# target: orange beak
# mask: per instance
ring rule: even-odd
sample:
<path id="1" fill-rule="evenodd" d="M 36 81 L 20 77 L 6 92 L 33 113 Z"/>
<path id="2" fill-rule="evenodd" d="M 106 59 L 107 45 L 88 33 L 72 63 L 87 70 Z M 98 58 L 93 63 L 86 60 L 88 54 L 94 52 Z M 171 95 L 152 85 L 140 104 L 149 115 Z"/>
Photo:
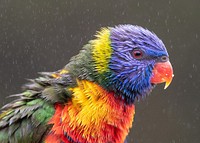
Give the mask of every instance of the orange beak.
<path id="1" fill-rule="evenodd" d="M 173 74 L 173 69 L 171 64 L 168 60 L 167 62 L 159 62 L 154 65 L 154 69 L 152 71 L 151 82 L 152 83 L 156 84 L 165 82 L 165 85 L 164 89 L 166 89 L 170 84 L 174 75 Z"/>

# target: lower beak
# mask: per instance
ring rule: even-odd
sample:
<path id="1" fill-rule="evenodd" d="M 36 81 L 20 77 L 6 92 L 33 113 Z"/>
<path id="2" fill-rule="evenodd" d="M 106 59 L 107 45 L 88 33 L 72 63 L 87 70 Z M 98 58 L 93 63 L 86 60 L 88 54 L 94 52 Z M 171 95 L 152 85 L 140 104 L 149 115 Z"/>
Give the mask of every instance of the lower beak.
<path id="1" fill-rule="evenodd" d="M 166 89 L 170 84 L 174 75 L 173 74 L 173 69 L 171 64 L 168 60 L 167 62 L 159 62 L 155 64 L 153 69 L 152 72 L 151 80 L 150 78 L 151 83 L 156 84 L 162 83 L 165 82 L 165 86 L 164 89 Z"/>

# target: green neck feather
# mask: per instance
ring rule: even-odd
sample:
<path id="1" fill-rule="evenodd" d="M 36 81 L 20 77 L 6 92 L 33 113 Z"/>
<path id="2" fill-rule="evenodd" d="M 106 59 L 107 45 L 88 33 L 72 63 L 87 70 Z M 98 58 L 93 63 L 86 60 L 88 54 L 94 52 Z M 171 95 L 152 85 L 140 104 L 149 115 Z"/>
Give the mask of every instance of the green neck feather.
<path id="1" fill-rule="evenodd" d="M 112 51 L 112 49 L 110 46 L 110 30 L 105 28 L 104 28 L 96 35 L 96 39 L 89 42 L 89 44 L 85 45 L 78 55 L 72 57 L 69 64 L 67 64 L 65 68 L 73 75 L 79 79 L 85 79 L 87 80 L 96 82 L 105 88 L 107 88 L 108 78 L 110 74 L 110 71 L 108 67 Z"/>

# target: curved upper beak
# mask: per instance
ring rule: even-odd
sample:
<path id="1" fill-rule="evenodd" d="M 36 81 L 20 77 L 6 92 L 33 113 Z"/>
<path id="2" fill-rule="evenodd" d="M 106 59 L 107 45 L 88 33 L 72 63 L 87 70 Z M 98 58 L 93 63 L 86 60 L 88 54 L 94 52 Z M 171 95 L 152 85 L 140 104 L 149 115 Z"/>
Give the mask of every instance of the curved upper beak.
<path id="1" fill-rule="evenodd" d="M 174 75 L 173 74 L 173 69 L 171 64 L 168 60 L 167 62 L 159 62 L 155 64 L 153 69 L 152 71 L 152 75 L 150 80 L 152 84 L 153 83 L 156 84 L 165 82 L 165 85 L 164 89 L 166 89 L 170 84 L 172 80 Z"/>

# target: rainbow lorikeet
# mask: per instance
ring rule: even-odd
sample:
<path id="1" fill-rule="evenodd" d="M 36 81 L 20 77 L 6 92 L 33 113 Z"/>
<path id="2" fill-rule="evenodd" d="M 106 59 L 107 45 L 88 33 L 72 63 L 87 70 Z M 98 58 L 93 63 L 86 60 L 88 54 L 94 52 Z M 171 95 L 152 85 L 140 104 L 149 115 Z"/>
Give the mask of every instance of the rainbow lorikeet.
<path id="1" fill-rule="evenodd" d="M 169 57 L 166 49 L 162 41 L 153 33 L 148 30 L 138 26 L 128 25 L 120 25 L 115 27 L 103 28 L 97 33 L 96 38 L 85 45 L 78 55 L 72 57 L 69 63 L 63 68 L 55 72 L 42 72 L 40 77 L 35 79 L 31 79 L 28 84 L 23 85 L 23 92 L 12 96 L 18 96 L 16 100 L 4 106 L 0 118 L 0 142 L 3 143 L 93 143 L 123 143 L 132 125 L 135 112 L 134 101 L 150 93 L 156 84 L 166 82 L 166 89 L 172 80 L 173 74 L 173 70 L 169 61 Z"/>

